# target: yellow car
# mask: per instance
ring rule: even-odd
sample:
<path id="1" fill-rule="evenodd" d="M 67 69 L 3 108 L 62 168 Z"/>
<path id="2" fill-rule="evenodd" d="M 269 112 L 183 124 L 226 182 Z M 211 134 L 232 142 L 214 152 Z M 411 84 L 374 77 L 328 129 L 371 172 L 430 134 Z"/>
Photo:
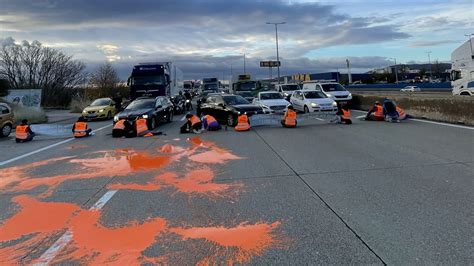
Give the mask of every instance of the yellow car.
<path id="1" fill-rule="evenodd" d="M 108 98 L 100 98 L 95 100 L 88 106 L 83 110 L 82 115 L 85 119 L 89 120 L 100 119 L 112 119 L 114 116 L 116 112 L 115 106 L 115 102 L 112 99 Z"/>
<path id="2" fill-rule="evenodd" d="M 15 120 L 14 115 L 12 110 L 8 105 L 4 103 L 0 103 L 0 137 L 8 137 L 10 134 L 15 123 Z"/>

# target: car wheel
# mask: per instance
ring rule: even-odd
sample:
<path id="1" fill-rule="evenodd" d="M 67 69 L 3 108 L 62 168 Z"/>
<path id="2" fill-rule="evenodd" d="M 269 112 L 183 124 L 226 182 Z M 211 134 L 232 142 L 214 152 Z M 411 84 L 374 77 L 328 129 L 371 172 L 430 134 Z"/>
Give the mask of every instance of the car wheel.
<path id="1" fill-rule="evenodd" d="M 170 123 L 173 121 L 173 111 L 170 111 L 168 115 L 167 122 Z"/>
<path id="2" fill-rule="evenodd" d="M 459 95 L 464 96 L 469 96 L 471 95 L 467 92 L 463 92 Z"/>
<path id="3" fill-rule="evenodd" d="M 309 109 L 305 104 L 304 109 L 304 113 L 309 113 Z"/>
<path id="4" fill-rule="evenodd" d="M 107 114 L 106 120 L 110 120 L 112 117 L 110 110 Z"/>
<path id="5" fill-rule="evenodd" d="M 0 137 L 8 137 L 10 134 L 12 130 L 12 126 L 9 124 L 7 124 L 3 126 L 0 132 Z"/>
<path id="6" fill-rule="evenodd" d="M 228 126 L 232 127 L 236 125 L 236 120 L 234 115 L 233 114 L 229 114 L 227 118 L 227 126 Z"/>

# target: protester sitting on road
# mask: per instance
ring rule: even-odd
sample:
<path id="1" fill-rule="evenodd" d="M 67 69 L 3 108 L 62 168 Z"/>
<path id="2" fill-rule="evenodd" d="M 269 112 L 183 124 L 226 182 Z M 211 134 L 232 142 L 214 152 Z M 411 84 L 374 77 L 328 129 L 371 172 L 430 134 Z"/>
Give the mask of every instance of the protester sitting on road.
<path id="1" fill-rule="evenodd" d="M 393 101 L 387 98 L 385 98 L 385 99 L 383 102 L 383 114 L 385 119 L 390 122 L 394 120 L 397 121 L 399 121 L 399 113 L 397 112 L 396 105 Z"/>
<path id="2" fill-rule="evenodd" d="M 115 123 L 112 133 L 112 136 L 115 138 L 124 137 L 129 138 L 137 136 L 135 127 L 132 122 L 124 119 L 121 119 Z"/>
<path id="3" fill-rule="evenodd" d="M 189 113 L 185 116 L 187 120 L 186 122 L 180 129 L 180 133 L 194 133 L 198 134 L 201 132 L 202 126 L 202 121 L 195 115 Z"/>
<path id="4" fill-rule="evenodd" d="M 244 114 L 239 115 L 238 120 L 238 122 L 234 129 L 237 131 L 246 131 L 250 130 L 251 126 L 250 126 L 248 117 L 245 112 Z"/>
<path id="5" fill-rule="evenodd" d="M 72 131 L 74 135 L 75 138 L 78 138 L 90 136 L 92 129 L 88 128 L 88 126 L 84 117 L 80 116 L 77 121 L 73 126 Z"/>
<path id="6" fill-rule="evenodd" d="M 287 110 L 284 114 L 283 118 L 281 122 L 282 126 L 288 128 L 295 128 L 297 125 L 297 116 L 296 111 L 295 111 L 293 106 L 292 105 L 288 105 Z"/>
<path id="7" fill-rule="evenodd" d="M 31 128 L 28 123 L 28 119 L 24 119 L 20 122 L 22 123 L 16 127 L 16 142 L 18 143 L 23 142 L 27 142 L 32 141 L 35 136 L 35 134 L 31 129 Z"/>
<path id="8" fill-rule="evenodd" d="M 351 116 L 350 111 L 346 103 L 341 103 L 339 107 L 339 109 L 337 113 L 336 112 L 337 117 L 337 121 L 336 122 L 340 124 L 344 124 L 343 123 L 348 125 L 352 124 Z"/>
<path id="9" fill-rule="evenodd" d="M 382 104 L 378 101 L 376 101 L 373 107 L 370 109 L 365 118 L 365 120 L 378 121 L 384 121 L 384 117 Z"/>
<path id="10" fill-rule="evenodd" d="M 221 127 L 219 123 L 213 116 L 209 115 L 204 115 L 202 118 L 203 128 L 209 131 L 216 131 L 221 129 Z"/>

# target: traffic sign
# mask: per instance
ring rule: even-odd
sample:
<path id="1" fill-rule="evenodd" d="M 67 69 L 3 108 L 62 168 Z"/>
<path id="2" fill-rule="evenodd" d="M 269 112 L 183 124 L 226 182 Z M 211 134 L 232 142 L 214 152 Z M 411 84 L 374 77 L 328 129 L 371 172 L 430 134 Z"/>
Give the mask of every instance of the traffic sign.
<path id="1" fill-rule="evenodd" d="M 279 61 L 260 61 L 260 67 L 277 67 L 281 66 L 281 62 Z"/>

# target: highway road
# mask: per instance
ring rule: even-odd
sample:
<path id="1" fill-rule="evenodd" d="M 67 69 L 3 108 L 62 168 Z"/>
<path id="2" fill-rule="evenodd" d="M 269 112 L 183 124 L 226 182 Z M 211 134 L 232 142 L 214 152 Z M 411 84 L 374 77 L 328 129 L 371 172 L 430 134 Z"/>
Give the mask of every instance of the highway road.
<path id="1" fill-rule="evenodd" d="M 26 144 L 16 144 L 10 139 L 0 140 L 0 264 L 68 263 L 99 264 L 168 264 L 172 265 L 237 263 L 265 265 L 272 264 L 473 264 L 473 222 L 474 128 L 413 121 L 398 123 L 355 121 L 353 125 L 337 125 L 315 120 L 305 120 L 297 129 L 286 129 L 275 126 L 253 128 L 250 132 L 221 131 L 192 135 L 178 135 L 181 122 L 175 117 L 175 122 L 159 126 L 166 135 L 147 138 L 112 139 L 110 122 L 90 123 L 93 128 L 104 128 L 90 138 L 73 140 L 66 137 L 49 138 Z"/>

